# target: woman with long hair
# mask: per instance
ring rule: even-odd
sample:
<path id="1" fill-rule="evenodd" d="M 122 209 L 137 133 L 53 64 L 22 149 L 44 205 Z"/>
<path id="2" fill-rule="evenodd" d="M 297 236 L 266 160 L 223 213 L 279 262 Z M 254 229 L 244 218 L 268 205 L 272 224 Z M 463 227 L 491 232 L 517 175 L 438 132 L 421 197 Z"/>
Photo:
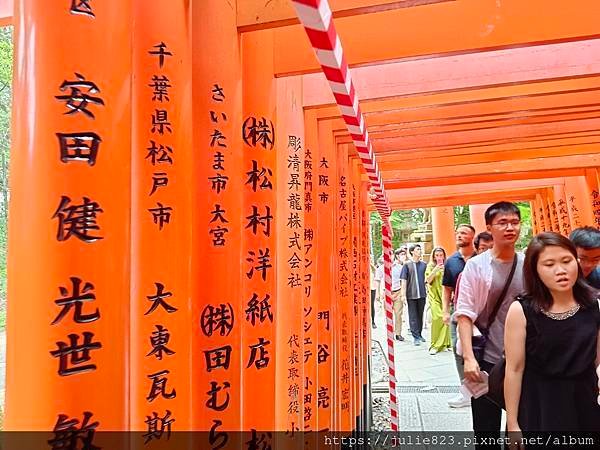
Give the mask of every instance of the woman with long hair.
<path id="1" fill-rule="evenodd" d="M 527 249 L 524 264 L 524 285 L 526 293 L 511 305 L 506 319 L 505 334 L 506 368 L 504 386 L 508 431 L 526 436 L 532 432 L 582 431 L 600 431 L 600 407 L 598 403 L 598 377 L 596 371 L 600 363 L 600 312 L 596 291 L 586 283 L 577 261 L 576 248 L 565 236 L 549 232 L 539 234 L 533 238 Z"/>
<path id="2" fill-rule="evenodd" d="M 449 326 L 443 323 L 442 281 L 444 270 L 444 265 L 446 258 L 446 253 L 444 249 L 440 247 L 435 247 L 431 253 L 430 260 L 425 272 L 426 282 L 428 286 L 427 297 L 431 312 L 432 319 L 431 330 L 431 343 L 429 353 L 433 355 L 441 351 L 451 348 L 450 331 Z"/>

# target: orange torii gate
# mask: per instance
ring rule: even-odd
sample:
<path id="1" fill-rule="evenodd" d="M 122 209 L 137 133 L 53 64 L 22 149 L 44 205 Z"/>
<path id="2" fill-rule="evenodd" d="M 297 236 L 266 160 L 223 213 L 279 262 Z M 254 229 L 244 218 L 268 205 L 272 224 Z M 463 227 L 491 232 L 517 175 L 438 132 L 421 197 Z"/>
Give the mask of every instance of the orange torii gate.
<path id="1" fill-rule="evenodd" d="M 115 2 L 67 2 L 49 9 L 43 0 L 16 0 L 14 21 L 16 38 L 14 148 L 11 164 L 7 382 L 5 429 L 59 431 L 69 427 L 146 431 L 159 422 L 166 433 L 148 434 L 149 439 L 167 439 L 166 430 L 208 430 L 206 448 L 234 442 L 228 431 L 248 431 L 250 439 L 266 439 L 262 431 L 364 430 L 369 343 L 367 253 L 368 213 L 375 208 L 386 218 L 391 207 L 450 206 L 455 202 L 482 203 L 502 198 L 531 201 L 536 231 L 553 230 L 563 232 L 599 220 L 596 104 L 600 81 L 583 62 L 595 48 L 593 13 L 572 7 L 559 17 L 539 2 L 502 2 L 502 11 L 541 11 L 542 31 L 526 27 L 514 14 L 483 42 L 500 62 L 524 60 L 528 53 L 512 47 L 521 41 L 554 40 L 528 68 L 528 77 L 502 81 L 499 73 L 478 85 L 435 78 L 436 68 L 452 62 L 442 59 L 424 69 L 427 83 L 404 82 L 385 92 L 385 77 L 421 66 L 410 60 L 356 68 L 362 115 L 347 77 L 332 81 L 333 98 L 319 69 L 296 19 L 281 12 L 254 24 L 256 0 L 233 2 L 238 8 L 224 7 L 222 1 L 155 0 Z M 370 23 L 380 38 L 408 32 L 423 34 L 431 15 L 417 8 L 386 8 L 383 2 L 362 0 L 348 11 L 333 2 L 352 66 L 478 47 L 477 22 L 488 6 L 479 5 L 467 17 L 464 36 L 440 40 L 438 48 L 428 39 L 403 48 L 357 42 L 355 31 Z M 558 52 L 575 60 L 568 68 L 545 69 L 549 56 Z M 432 10 L 459 14 L 462 6 L 436 1 Z M 390 229 L 385 226 L 387 289 L 389 295 Z M 322 33 L 337 38 L 330 25 L 318 14 Z M 408 28 L 381 26 L 414 17 Z M 521 118 L 531 100 L 535 117 Z M 456 65 L 472 60 L 465 52 Z M 334 58 L 339 71 L 349 66 Z M 487 108 L 471 121 L 479 105 Z M 421 187 L 436 194 L 422 197 Z M 586 40 L 579 48 L 568 41 Z M 497 190 L 480 186 L 497 182 Z M 501 140 L 495 127 L 508 133 Z M 375 186 L 369 201 L 367 185 Z"/>

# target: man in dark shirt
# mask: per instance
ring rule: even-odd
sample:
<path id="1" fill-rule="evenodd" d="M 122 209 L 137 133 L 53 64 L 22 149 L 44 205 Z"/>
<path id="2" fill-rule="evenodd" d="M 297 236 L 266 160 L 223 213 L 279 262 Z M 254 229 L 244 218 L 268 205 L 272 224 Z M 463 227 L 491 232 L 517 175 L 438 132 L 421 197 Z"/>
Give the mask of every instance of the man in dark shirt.
<path id="1" fill-rule="evenodd" d="M 595 288 L 600 290 L 600 231 L 595 228 L 587 226 L 575 229 L 571 233 L 569 237 L 572 242 L 576 246 L 578 258 L 583 274 L 589 284 Z"/>
<path id="2" fill-rule="evenodd" d="M 462 357 L 456 353 L 457 333 L 457 325 L 455 321 L 450 322 L 450 317 L 454 310 L 454 299 L 456 292 L 457 280 L 464 268 L 467 260 L 476 255 L 476 250 L 474 246 L 475 228 L 469 224 L 462 224 L 457 227 L 455 235 L 458 250 L 447 259 L 444 266 L 444 273 L 442 281 L 443 290 L 442 294 L 443 306 L 443 319 L 445 323 L 450 325 L 451 337 L 452 346 L 455 358 L 455 363 L 460 381 L 464 378 Z M 448 401 L 449 406 L 456 408 L 470 406 L 471 400 L 459 394 Z"/>
<path id="3" fill-rule="evenodd" d="M 413 258 L 404 264 L 400 277 L 402 280 L 402 291 L 406 296 L 408 307 L 410 330 L 413 337 L 415 346 L 419 346 L 421 342 L 426 342 L 422 336 L 423 320 L 423 315 L 426 299 L 425 275 L 426 265 L 421 259 L 422 249 L 418 244 L 409 246 L 409 252 Z"/>

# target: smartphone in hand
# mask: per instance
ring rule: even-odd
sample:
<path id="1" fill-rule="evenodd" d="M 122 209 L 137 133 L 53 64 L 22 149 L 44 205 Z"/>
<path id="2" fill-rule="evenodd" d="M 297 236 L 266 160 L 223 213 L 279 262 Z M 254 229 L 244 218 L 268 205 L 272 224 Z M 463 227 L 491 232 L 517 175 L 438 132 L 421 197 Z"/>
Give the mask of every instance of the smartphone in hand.
<path id="1" fill-rule="evenodd" d="M 489 375 L 486 371 L 481 371 L 480 374 L 483 382 L 474 382 L 467 379 L 463 379 L 463 386 L 473 398 L 478 398 L 488 393 L 489 388 L 488 381 Z"/>

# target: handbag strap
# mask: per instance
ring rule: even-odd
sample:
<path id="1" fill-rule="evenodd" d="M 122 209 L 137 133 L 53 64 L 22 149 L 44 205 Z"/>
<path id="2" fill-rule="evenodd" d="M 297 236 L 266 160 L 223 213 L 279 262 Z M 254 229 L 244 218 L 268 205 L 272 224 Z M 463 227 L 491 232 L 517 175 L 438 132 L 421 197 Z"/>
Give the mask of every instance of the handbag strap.
<path id="1" fill-rule="evenodd" d="M 494 321 L 511 284 L 516 268 L 518 260 L 518 255 L 515 253 L 511 270 L 503 289 L 495 303 L 494 308 L 488 319 L 487 329 L 491 328 Z"/>

